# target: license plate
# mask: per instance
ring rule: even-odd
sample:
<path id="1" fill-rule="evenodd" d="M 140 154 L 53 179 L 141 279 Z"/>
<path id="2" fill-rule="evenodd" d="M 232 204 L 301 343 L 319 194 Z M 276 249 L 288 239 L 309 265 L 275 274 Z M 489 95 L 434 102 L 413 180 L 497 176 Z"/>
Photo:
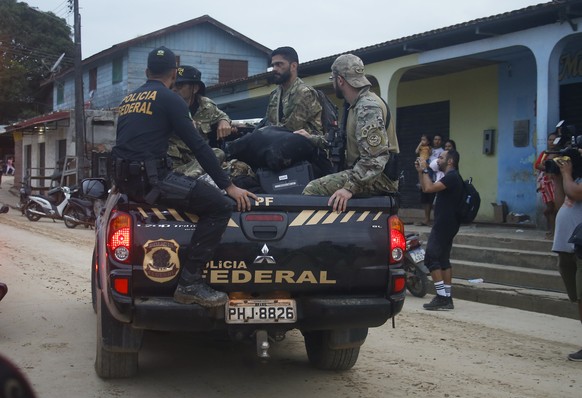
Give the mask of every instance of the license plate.
<path id="1" fill-rule="evenodd" d="M 418 262 L 424 261 L 425 255 L 425 251 L 423 248 L 419 247 L 410 251 L 409 252 L 412 258 L 415 263 L 420 263 Z"/>
<path id="2" fill-rule="evenodd" d="M 225 319 L 226 323 L 233 324 L 258 323 L 293 323 L 297 320 L 295 300 L 287 299 L 272 299 L 250 300 L 240 300 L 229 300 L 226 306 L 225 313 Z"/>

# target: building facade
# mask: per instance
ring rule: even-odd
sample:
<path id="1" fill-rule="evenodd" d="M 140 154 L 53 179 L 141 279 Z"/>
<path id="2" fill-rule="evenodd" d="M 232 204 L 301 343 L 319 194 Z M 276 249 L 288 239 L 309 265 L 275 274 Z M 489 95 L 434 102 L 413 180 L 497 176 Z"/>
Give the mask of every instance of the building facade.
<path id="1" fill-rule="evenodd" d="M 460 171 L 464 178 L 472 177 L 481 195 L 482 203 L 477 220 L 492 221 L 494 214 L 492 203 L 506 202 L 510 212 L 528 215 L 533 222 L 540 222 L 542 206 L 536 191 L 536 174 L 532 166 L 540 151 L 546 149 L 547 135 L 554 131 L 558 121 L 565 119 L 582 134 L 582 36 L 579 30 L 582 22 L 582 0 L 551 2 L 350 51 L 363 59 L 374 90 L 388 102 L 395 116 L 402 163 L 407 183 L 402 188 L 403 206 L 420 207 L 416 173 L 413 166 L 414 152 L 422 134 L 439 135 L 455 140 L 461 156 Z M 236 117 L 246 118 L 264 115 L 268 94 L 275 86 L 269 86 L 265 76 L 254 76 L 243 82 L 234 82 L 212 87 L 209 94 Z M 328 78 L 335 55 L 300 65 L 300 74 L 306 82 L 333 94 Z"/>

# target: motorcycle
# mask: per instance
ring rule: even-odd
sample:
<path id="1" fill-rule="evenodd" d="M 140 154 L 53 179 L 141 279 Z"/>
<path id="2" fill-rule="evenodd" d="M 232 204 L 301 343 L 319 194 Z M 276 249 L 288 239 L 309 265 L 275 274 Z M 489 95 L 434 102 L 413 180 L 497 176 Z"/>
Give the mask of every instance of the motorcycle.
<path id="1" fill-rule="evenodd" d="M 81 184 L 82 198 L 74 197 L 70 197 L 68 206 L 64 209 L 63 220 L 67 228 L 74 228 L 78 225 L 83 225 L 87 228 L 92 228 L 95 226 L 96 216 L 104 205 L 104 199 L 107 194 L 106 180 L 98 178 L 89 178 L 83 180 Z"/>
<path id="2" fill-rule="evenodd" d="M 63 218 L 64 210 L 68 205 L 71 195 L 71 189 L 66 186 L 61 186 L 50 189 L 47 193 L 47 196 L 41 195 L 30 195 L 28 198 L 28 202 L 25 207 L 24 212 L 27 218 L 31 221 L 35 222 L 43 217 L 47 217 L 53 219 L 53 221 Z"/>
<path id="3" fill-rule="evenodd" d="M 31 188 L 29 182 L 29 176 L 26 176 L 23 180 L 21 184 L 21 187 L 19 191 L 19 203 L 18 207 L 23 215 L 25 215 L 25 210 L 26 206 L 29 202 L 29 197 L 31 193 Z"/>
<path id="4" fill-rule="evenodd" d="M 406 249 L 404 258 L 403 267 L 406 273 L 406 289 L 414 296 L 423 298 L 427 293 L 429 285 L 428 276 L 430 273 L 424 262 L 425 252 L 421 245 L 420 237 L 418 233 L 408 233 L 406 236 Z"/>

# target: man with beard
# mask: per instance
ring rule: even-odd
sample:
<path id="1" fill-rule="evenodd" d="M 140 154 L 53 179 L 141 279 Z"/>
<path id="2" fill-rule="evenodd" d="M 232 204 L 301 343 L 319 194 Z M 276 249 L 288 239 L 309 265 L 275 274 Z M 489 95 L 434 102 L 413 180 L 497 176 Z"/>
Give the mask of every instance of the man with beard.
<path id="1" fill-rule="evenodd" d="M 298 76 L 298 68 L 299 64 L 297 52 L 291 47 L 281 47 L 274 50 L 271 55 L 271 65 L 273 69 L 271 79 L 278 87 L 271 93 L 265 118 L 267 125 L 281 126 L 308 139 L 314 146 L 314 157 L 311 163 L 314 167 L 314 175 L 321 176 L 330 173 L 332 169 L 331 163 L 328 159 L 326 150 L 328 146 L 322 124 L 322 108 L 315 90 L 303 82 Z"/>
<path id="2" fill-rule="evenodd" d="M 360 58 L 351 54 L 345 54 L 338 57 L 331 66 L 332 74 L 331 78 L 337 98 L 344 99 L 349 105 L 345 129 L 347 137 L 347 146 L 346 155 L 347 169 L 338 173 L 328 175 L 310 182 L 302 193 L 306 195 L 323 195 L 330 196 L 328 203 L 334 211 L 341 212 L 346 211 L 348 200 L 354 196 L 383 195 L 397 190 L 396 182 L 389 179 L 384 172 L 385 167 L 390 157 L 389 148 L 389 136 L 395 136 L 393 123 L 390 116 L 390 112 L 384 101 L 370 90 L 371 84 L 364 74 L 364 64 Z M 388 134 L 387 129 L 393 131 Z"/>
<path id="3" fill-rule="evenodd" d="M 457 210 L 462 200 L 463 190 L 463 182 L 458 172 L 460 156 L 458 152 L 452 149 L 440 153 L 437 160 L 439 170 L 446 174 L 437 182 L 432 181 L 426 160 L 417 159 L 414 166 L 418 172 L 419 180 L 423 193 L 436 193 L 434 216 L 434 223 L 426 245 L 425 263 L 430 271 L 435 288 L 437 294 L 430 303 L 424 304 L 423 307 L 428 310 L 449 310 L 454 309 L 451 293 L 452 271 L 450 257 L 453 241 L 460 227 L 460 218 Z"/>

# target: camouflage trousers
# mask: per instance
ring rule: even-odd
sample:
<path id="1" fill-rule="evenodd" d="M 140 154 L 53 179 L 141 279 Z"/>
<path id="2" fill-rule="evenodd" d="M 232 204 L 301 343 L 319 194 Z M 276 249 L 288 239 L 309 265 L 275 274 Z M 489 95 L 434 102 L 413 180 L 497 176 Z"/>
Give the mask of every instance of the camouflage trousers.
<path id="1" fill-rule="evenodd" d="M 301 194 L 306 195 L 315 195 L 330 196 L 338 190 L 344 187 L 349 177 L 349 172 L 338 172 L 340 173 L 331 174 L 309 182 Z M 357 194 L 353 196 L 369 196 L 367 195 L 378 196 L 385 195 L 390 192 L 394 192 L 398 190 L 398 182 L 390 180 L 383 174 L 381 176 L 368 185 L 364 187 L 361 194 Z"/>

